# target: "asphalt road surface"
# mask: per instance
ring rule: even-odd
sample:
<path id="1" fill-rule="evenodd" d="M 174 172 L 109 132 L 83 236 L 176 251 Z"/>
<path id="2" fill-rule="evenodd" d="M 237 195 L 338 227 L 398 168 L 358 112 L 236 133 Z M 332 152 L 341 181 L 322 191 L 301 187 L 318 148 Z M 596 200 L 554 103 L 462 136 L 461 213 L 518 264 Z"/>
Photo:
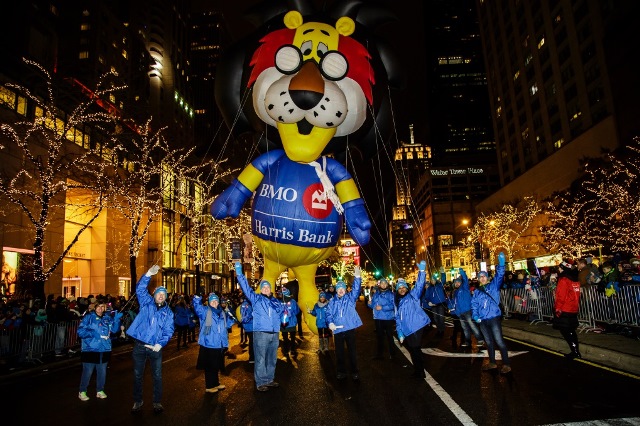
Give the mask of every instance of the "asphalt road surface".
<path id="1" fill-rule="evenodd" d="M 449 337 L 452 329 L 448 328 L 444 338 L 438 339 L 433 328 L 426 334 L 423 343 L 427 379 L 411 378 L 412 369 L 406 351 L 394 359 L 372 360 L 375 349 L 375 335 L 371 311 L 360 301 L 357 308 L 365 324 L 356 331 L 360 380 L 336 380 L 335 375 L 334 354 L 317 355 L 317 338 L 307 331 L 302 339 L 298 356 L 288 360 L 279 355 L 275 378 L 282 385 L 265 393 L 256 392 L 253 379 L 253 365 L 248 363 L 248 348 L 239 346 L 239 333 L 235 326 L 230 339 L 230 356 L 226 362 L 226 374 L 221 374 L 221 382 L 227 388 L 216 394 L 205 394 L 203 372 L 195 369 L 198 348 L 197 343 L 178 351 L 174 340 L 163 350 L 164 414 L 153 414 L 150 371 L 147 367 L 142 411 L 132 415 L 132 365 L 130 351 L 114 355 L 109 366 L 105 391 L 109 398 L 102 400 L 95 398 L 95 375 L 89 387 L 90 400 L 84 403 L 77 398 L 81 367 L 77 358 L 66 367 L 47 371 L 37 370 L 31 374 L 0 383 L 3 425 L 273 425 L 540 425 L 605 420 L 605 424 L 640 424 L 640 380 L 582 363 L 569 362 L 557 354 L 514 341 L 508 341 L 513 371 L 506 375 L 481 371 L 481 364 L 488 361 L 483 354 L 461 352 L 453 348 Z"/>

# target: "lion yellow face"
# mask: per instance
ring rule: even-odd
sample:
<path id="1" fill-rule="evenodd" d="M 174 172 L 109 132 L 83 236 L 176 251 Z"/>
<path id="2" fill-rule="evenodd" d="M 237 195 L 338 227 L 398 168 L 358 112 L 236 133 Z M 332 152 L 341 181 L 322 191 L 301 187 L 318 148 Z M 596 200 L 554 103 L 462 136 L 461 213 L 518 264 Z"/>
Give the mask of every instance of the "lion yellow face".
<path id="1" fill-rule="evenodd" d="M 263 44 L 255 53 L 252 61 L 254 78 L 253 99 L 254 108 L 261 120 L 278 129 L 287 156 L 294 161 L 307 163 L 317 159 L 333 137 L 351 134 L 361 127 L 366 117 L 366 108 L 371 88 L 366 86 L 374 79 L 368 60 L 368 54 L 362 45 L 349 38 L 355 28 L 354 22 L 349 18 L 340 18 L 335 27 L 324 23 L 316 22 L 304 23 L 299 12 L 290 12 L 283 18 L 288 30 L 278 30 L 262 39 Z"/>

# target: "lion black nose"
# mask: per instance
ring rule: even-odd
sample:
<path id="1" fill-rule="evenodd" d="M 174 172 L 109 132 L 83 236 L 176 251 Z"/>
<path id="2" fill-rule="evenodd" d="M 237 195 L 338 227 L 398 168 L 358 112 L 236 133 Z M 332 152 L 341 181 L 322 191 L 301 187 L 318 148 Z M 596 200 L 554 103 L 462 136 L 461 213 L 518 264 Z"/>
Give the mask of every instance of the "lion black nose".
<path id="1" fill-rule="evenodd" d="M 304 110 L 309 110 L 316 106 L 320 101 L 324 95 L 324 81 L 317 66 L 313 60 L 305 63 L 297 74 L 291 80 L 289 86 L 289 90 L 291 98 L 296 106 Z"/>

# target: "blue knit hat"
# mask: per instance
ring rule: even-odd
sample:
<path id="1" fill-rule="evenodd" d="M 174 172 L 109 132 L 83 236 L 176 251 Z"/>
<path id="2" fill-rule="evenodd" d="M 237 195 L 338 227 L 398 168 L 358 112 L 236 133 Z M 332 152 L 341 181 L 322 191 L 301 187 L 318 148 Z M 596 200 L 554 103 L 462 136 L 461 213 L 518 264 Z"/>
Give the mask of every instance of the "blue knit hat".
<path id="1" fill-rule="evenodd" d="M 271 288 L 271 284 L 266 280 L 263 280 L 261 281 L 259 286 L 260 290 L 265 286 L 269 286 L 269 288 Z"/>
<path id="2" fill-rule="evenodd" d="M 405 279 L 401 278 L 400 277 L 397 281 L 397 290 L 399 290 L 401 288 L 407 288 L 408 290 L 408 286 Z"/>
<path id="3" fill-rule="evenodd" d="M 485 271 L 481 271 L 477 273 L 478 277 L 479 279 L 479 277 L 485 275 L 483 276 L 488 277 L 488 273 Z"/>
<path id="4" fill-rule="evenodd" d="M 326 293 L 324 292 L 320 292 L 319 295 L 319 299 L 324 298 L 326 299 Z"/>
<path id="5" fill-rule="evenodd" d="M 341 288 L 346 290 L 347 287 L 345 282 L 341 281 L 338 281 L 335 286 L 336 291 L 337 290 Z"/>
<path id="6" fill-rule="evenodd" d="M 164 292 L 166 297 L 167 293 L 167 289 L 165 287 L 161 286 L 160 286 L 155 289 L 153 294 L 154 296 L 158 293 L 160 292 Z"/>
<path id="7" fill-rule="evenodd" d="M 290 290 L 285 287 L 283 287 L 282 290 L 282 295 L 286 297 L 289 297 L 291 294 Z"/>
<path id="8" fill-rule="evenodd" d="M 208 298 L 208 303 L 210 303 L 215 300 L 219 302 L 219 298 L 218 297 L 215 293 L 211 293 Z"/>

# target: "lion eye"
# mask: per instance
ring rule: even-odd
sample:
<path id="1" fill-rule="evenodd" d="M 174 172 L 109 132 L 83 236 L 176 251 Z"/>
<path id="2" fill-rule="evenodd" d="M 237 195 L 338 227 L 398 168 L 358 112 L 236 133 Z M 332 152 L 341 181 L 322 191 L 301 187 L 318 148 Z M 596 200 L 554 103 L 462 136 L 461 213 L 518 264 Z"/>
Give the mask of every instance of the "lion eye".
<path id="1" fill-rule="evenodd" d="M 287 45 L 282 47 L 276 52 L 275 61 L 275 65 L 278 70 L 279 71 L 284 74 L 292 74 L 296 72 L 300 67 L 302 63 L 302 54 L 299 49 L 291 45 Z"/>
<path id="2" fill-rule="evenodd" d="M 319 58 L 323 58 L 323 56 L 327 53 L 328 49 L 328 46 L 323 43 L 319 43 L 317 49 L 317 55 Z"/>
<path id="3" fill-rule="evenodd" d="M 339 80 L 345 77 L 348 71 L 348 63 L 344 55 L 336 51 L 331 51 L 324 55 L 320 62 L 321 73 L 329 80 Z"/>
<path id="4" fill-rule="evenodd" d="M 302 43 L 300 50 L 302 51 L 303 57 L 305 57 L 311 54 L 312 53 L 313 43 L 312 41 L 306 41 Z"/>

